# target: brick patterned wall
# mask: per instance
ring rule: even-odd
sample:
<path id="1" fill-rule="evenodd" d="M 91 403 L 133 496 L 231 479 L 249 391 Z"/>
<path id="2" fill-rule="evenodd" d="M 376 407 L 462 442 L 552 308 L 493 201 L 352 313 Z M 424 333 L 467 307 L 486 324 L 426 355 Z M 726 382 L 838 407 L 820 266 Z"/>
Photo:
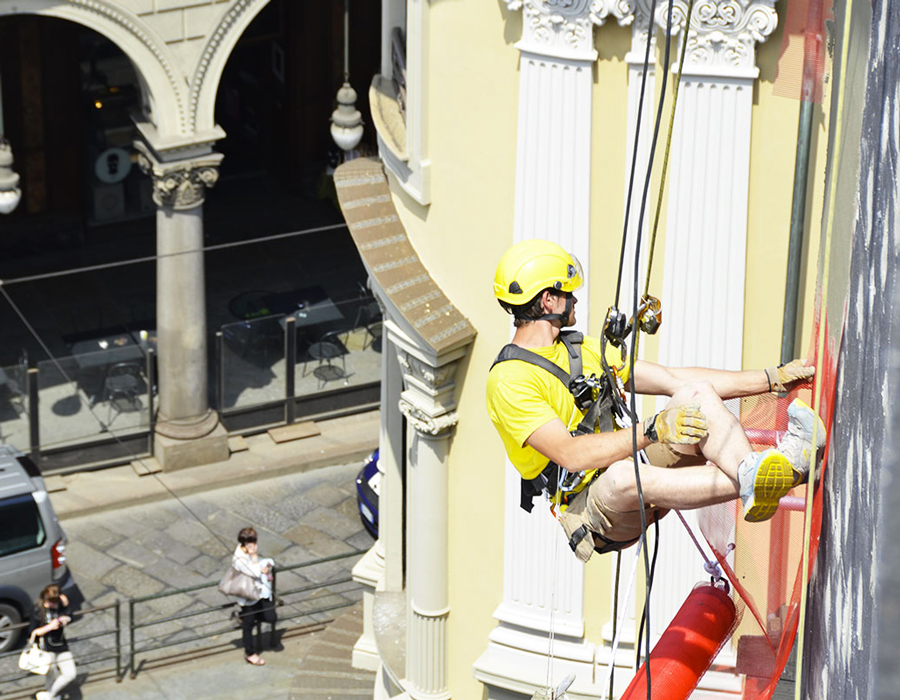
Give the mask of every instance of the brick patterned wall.
<path id="1" fill-rule="evenodd" d="M 207 36 L 214 30 L 234 0 L 121 0 L 118 4 L 123 8 L 138 16 L 168 44 L 179 59 L 182 71 L 187 78 L 193 69 L 194 65 Z"/>

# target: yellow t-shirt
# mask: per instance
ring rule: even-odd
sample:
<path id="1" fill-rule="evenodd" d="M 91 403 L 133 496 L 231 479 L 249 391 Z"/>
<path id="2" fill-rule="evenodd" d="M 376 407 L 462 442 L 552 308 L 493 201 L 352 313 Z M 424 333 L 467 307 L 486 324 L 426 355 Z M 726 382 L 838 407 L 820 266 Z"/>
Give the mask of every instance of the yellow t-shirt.
<path id="1" fill-rule="evenodd" d="M 524 443 L 535 430 L 558 418 L 572 431 L 585 415 L 575 407 L 574 397 L 558 378 L 539 366 L 520 360 L 509 360 L 496 364 L 489 373 L 486 392 L 488 412 L 501 438 L 511 462 L 526 480 L 536 478 L 547 465 L 549 459 Z M 585 337 L 582 344 L 583 375 L 602 377 L 600 339 Z M 557 341 L 551 347 L 527 348 L 569 372 L 569 355 L 564 343 Z M 616 367 L 622 363 L 619 349 L 607 345 L 607 357 L 610 367 Z M 627 383 L 628 369 L 627 364 L 618 375 Z"/>

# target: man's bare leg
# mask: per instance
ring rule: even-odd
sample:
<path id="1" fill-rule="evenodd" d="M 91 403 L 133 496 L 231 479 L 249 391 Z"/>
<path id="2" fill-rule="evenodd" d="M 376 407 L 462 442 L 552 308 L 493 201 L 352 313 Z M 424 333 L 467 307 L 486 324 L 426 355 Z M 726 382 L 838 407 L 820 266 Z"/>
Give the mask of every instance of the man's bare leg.
<path id="1" fill-rule="evenodd" d="M 737 489 L 738 475 L 738 467 L 742 460 L 753 454 L 753 450 L 739 421 L 726 407 L 721 399 L 714 391 L 712 385 L 706 382 L 697 382 L 679 389 L 671 398 L 667 404 L 667 408 L 693 403 L 699 404 L 707 419 L 708 434 L 697 446 L 687 445 L 669 445 L 674 451 L 690 455 L 700 454 L 724 472 L 734 483 Z"/>
<path id="2" fill-rule="evenodd" d="M 641 464 L 639 468 L 645 504 L 670 509 L 688 510 L 725 502 L 736 499 L 739 495 L 738 484 L 716 466 L 708 465 L 673 468 L 664 468 Z M 623 460 L 612 464 L 591 489 L 598 489 L 602 501 L 618 512 L 636 512 L 641 508 L 634 472 L 634 463 L 630 460 Z"/>
<path id="3" fill-rule="evenodd" d="M 699 381 L 678 390 L 667 403 L 668 408 L 689 404 L 698 404 L 706 416 L 709 434 L 696 445 L 668 445 L 673 451 L 688 455 L 701 455 L 712 464 L 671 469 L 641 465 L 640 470 L 644 504 L 673 509 L 692 509 L 729 501 L 742 495 L 745 505 L 745 518 L 752 521 L 766 520 L 773 514 L 780 498 L 789 490 L 792 482 L 791 466 L 785 457 L 774 449 L 760 454 L 754 453 L 739 421 L 725 406 L 710 384 Z M 604 481 L 597 484 L 599 494 L 610 507 L 621 512 L 636 511 L 641 507 L 632 461 L 623 461 L 615 464 L 601 477 Z"/>

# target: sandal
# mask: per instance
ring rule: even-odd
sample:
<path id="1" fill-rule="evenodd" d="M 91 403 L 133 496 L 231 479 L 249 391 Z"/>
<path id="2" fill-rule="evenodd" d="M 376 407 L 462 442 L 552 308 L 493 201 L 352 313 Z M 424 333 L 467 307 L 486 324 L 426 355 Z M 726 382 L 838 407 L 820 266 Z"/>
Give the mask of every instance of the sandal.
<path id="1" fill-rule="evenodd" d="M 257 666 L 261 666 L 265 665 L 266 661 L 257 655 L 253 655 L 256 657 L 255 660 L 250 657 L 245 657 L 246 662 L 252 665 Z"/>

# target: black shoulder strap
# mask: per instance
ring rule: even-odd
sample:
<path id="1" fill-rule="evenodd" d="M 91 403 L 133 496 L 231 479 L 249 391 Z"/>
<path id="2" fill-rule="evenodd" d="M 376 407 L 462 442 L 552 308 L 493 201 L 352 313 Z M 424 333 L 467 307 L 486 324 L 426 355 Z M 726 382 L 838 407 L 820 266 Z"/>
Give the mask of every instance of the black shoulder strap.
<path id="1" fill-rule="evenodd" d="M 499 363 L 510 360 L 521 360 L 541 367 L 555 376 L 568 388 L 570 375 L 557 365 L 549 360 L 537 354 L 519 346 L 513 344 L 509 344 L 503 347 L 492 365 L 492 367 Z"/>
<path id="2" fill-rule="evenodd" d="M 582 366 L 581 345 L 583 338 L 581 333 L 573 331 L 564 331 L 558 336 L 569 352 L 570 366 L 570 372 L 568 373 L 553 362 L 533 352 L 514 344 L 509 344 L 503 347 L 497 357 L 492 364 L 491 369 L 498 363 L 510 360 L 521 360 L 539 366 L 557 377 L 568 390 L 571 378 L 582 374 Z"/>

